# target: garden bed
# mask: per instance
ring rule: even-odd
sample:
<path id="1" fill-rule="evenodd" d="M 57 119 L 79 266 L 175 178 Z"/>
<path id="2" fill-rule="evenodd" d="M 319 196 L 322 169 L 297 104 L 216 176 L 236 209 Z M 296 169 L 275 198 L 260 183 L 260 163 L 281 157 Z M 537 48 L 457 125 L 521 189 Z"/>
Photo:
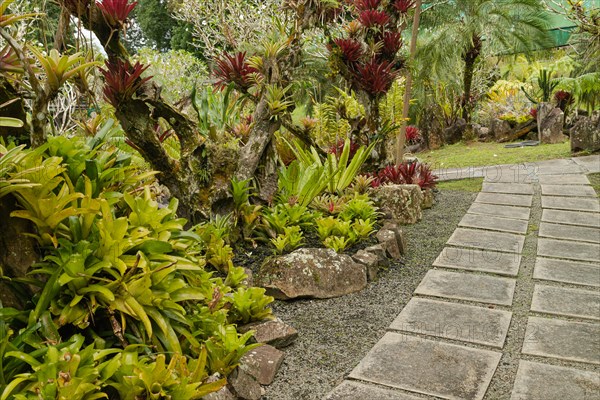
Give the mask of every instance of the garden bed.
<path id="1" fill-rule="evenodd" d="M 436 206 L 423 212 L 423 220 L 415 225 L 402 227 L 408 242 L 408 251 L 401 262 L 391 262 L 389 270 L 381 272 L 379 279 L 370 283 L 365 290 L 338 298 L 323 300 L 301 300 L 290 302 L 276 301 L 273 308 L 275 315 L 298 330 L 300 335 L 294 344 L 286 348 L 284 362 L 273 384 L 266 388 L 265 400 L 297 400 L 320 399 L 341 382 L 344 378 L 384 333 L 386 329 L 409 299 L 417 285 L 427 271 L 475 197 L 474 193 L 458 191 L 442 191 L 436 195 Z"/>

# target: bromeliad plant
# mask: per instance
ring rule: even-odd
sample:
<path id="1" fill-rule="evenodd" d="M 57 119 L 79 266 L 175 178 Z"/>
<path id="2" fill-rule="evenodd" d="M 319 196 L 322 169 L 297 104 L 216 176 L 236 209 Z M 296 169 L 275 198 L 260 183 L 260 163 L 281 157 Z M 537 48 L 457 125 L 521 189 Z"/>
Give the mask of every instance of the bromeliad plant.
<path id="1" fill-rule="evenodd" d="M 345 36 L 333 39 L 329 47 L 331 60 L 335 70 L 347 81 L 350 89 L 358 93 L 366 112 L 366 124 L 360 127 L 356 127 L 352 135 L 358 138 L 366 134 L 371 141 L 377 138 L 385 138 L 385 132 L 381 132 L 384 122 L 380 116 L 380 102 L 383 97 L 390 89 L 394 81 L 399 75 L 404 64 L 404 60 L 400 53 L 402 46 L 402 31 L 406 25 L 407 14 L 415 3 L 406 1 L 352 0 L 348 8 L 351 21 L 344 26 Z M 383 163 L 386 157 L 385 144 L 379 150 L 379 163 Z"/>
<path id="2" fill-rule="evenodd" d="M 423 164 L 419 162 L 406 163 L 406 162 L 398 165 L 391 165 L 384 168 L 372 176 L 373 179 L 372 186 L 377 187 L 387 184 L 414 184 L 418 185 L 423 189 L 429 189 L 435 187 L 437 178 L 432 172 L 430 168 L 427 164 Z"/>
<path id="3" fill-rule="evenodd" d="M 21 209 L 14 212 L 13 217 L 30 219 L 36 228 L 30 233 L 39 240 L 44 260 L 31 268 L 29 276 L 10 280 L 16 296 L 22 296 L 26 309 L 22 311 L 0 307 L 0 399 L 61 398 L 90 399 L 114 396 L 148 398 L 198 399 L 225 385 L 224 378 L 209 384 L 208 377 L 217 371 L 225 376 L 235 368 L 243 355 L 254 346 L 246 344 L 252 334 L 238 335 L 234 324 L 270 317 L 269 298 L 260 290 L 246 290 L 242 282 L 246 277 L 242 269 L 228 264 L 228 274 L 217 277 L 209 268 L 207 244 L 199 234 L 183 229 L 186 221 L 176 217 L 177 201 L 173 200 L 166 206 L 158 204 L 147 185 L 143 191 L 137 189 L 150 178 L 119 164 L 125 155 L 91 138 L 94 148 L 79 139 L 69 143 L 56 139 L 33 151 L 20 147 L 0 148 L 0 189 L 2 195 L 13 195 Z M 210 231 L 210 237 L 225 237 L 226 224 L 215 224 Z M 28 290 L 33 284 L 40 290 L 32 296 Z M 222 257 L 231 262 L 231 255 Z"/>

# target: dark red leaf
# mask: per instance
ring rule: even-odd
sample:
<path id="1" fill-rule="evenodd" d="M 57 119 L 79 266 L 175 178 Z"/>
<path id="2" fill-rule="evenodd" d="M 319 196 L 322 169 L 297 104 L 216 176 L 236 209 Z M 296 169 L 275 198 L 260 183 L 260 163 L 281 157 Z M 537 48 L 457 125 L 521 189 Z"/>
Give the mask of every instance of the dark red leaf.
<path id="1" fill-rule="evenodd" d="M 100 9 L 108 24 L 112 26 L 123 25 L 131 12 L 137 4 L 137 1 L 130 4 L 127 2 L 130 0 L 97 0 L 96 3 L 97 7 Z"/>
<path id="2" fill-rule="evenodd" d="M 334 43 L 338 46 L 341 52 L 343 60 L 349 63 L 355 63 L 361 58 L 363 54 L 363 50 L 360 42 L 354 39 L 348 38 L 337 38 L 339 39 L 334 39 Z"/>
<path id="3" fill-rule="evenodd" d="M 105 79 L 105 84 L 103 90 L 104 95 L 107 101 L 116 108 L 120 102 L 131 98 L 140 87 L 152 77 L 141 78 L 141 74 L 149 67 L 136 62 L 133 66 L 127 61 L 123 61 L 119 59 L 115 63 L 107 61 L 105 63 L 106 69 L 100 68 L 100 71 Z"/>
<path id="4" fill-rule="evenodd" d="M 250 66 L 247 61 L 245 52 L 239 52 L 234 55 L 224 54 L 223 57 L 216 60 L 216 67 L 213 73 L 218 80 L 216 86 L 223 88 L 232 82 L 240 88 L 246 90 L 252 86 L 252 75 L 258 73 L 258 70 Z"/>
<path id="5" fill-rule="evenodd" d="M 377 26 L 380 27 L 387 25 L 390 20 L 390 16 L 386 12 L 377 10 L 365 10 L 361 11 L 358 17 L 358 20 L 364 27 L 369 28 Z"/>

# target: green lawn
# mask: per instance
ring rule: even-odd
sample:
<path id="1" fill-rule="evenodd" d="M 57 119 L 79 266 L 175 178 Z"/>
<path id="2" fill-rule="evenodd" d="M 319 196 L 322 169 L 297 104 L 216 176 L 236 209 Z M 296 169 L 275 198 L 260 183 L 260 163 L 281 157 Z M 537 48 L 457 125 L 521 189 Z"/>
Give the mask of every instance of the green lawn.
<path id="1" fill-rule="evenodd" d="M 600 173 L 596 173 L 592 174 L 589 174 L 588 177 L 592 185 L 598 196 L 599 198 L 600 196 Z"/>
<path id="2" fill-rule="evenodd" d="M 525 162 L 532 162 L 544 160 L 570 157 L 570 146 L 569 142 L 551 145 L 543 145 L 519 148 L 504 148 L 504 143 L 484 143 L 474 142 L 469 144 L 461 143 L 445 146 L 439 149 L 418 154 L 419 159 L 431 165 L 432 169 L 485 166 L 488 165 L 515 164 Z"/>
<path id="3" fill-rule="evenodd" d="M 463 191 L 466 192 L 479 192 L 482 188 L 483 178 L 473 178 L 469 179 L 465 179 L 449 181 L 442 181 L 437 184 L 437 188 L 440 190 Z"/>

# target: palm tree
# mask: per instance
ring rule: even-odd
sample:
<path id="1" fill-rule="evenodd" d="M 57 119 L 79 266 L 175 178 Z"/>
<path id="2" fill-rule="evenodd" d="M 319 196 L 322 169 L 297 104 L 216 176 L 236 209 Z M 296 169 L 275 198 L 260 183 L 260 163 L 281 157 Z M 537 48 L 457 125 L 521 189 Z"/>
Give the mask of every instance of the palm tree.
<path id="1" fill-rule="evenodd" d="M 427 65 L 427 73 L 439 77 L 454 75 L 462 68 L 462 96 L 461 100 L 462 116 L 468 122 L 473 108 L 472 93 L 473 79 L 477 63 L 482 55 L 492 55 L 522 53 L 546 47 L 550 38 L 547 32 L 547 16 L 543 4 L 538 0 L 438 0 L 425 4 L 428 8 L 423 12 L 422 23 L 426 44 L 420 48 L 419 56 L 422 65 Z"/>

